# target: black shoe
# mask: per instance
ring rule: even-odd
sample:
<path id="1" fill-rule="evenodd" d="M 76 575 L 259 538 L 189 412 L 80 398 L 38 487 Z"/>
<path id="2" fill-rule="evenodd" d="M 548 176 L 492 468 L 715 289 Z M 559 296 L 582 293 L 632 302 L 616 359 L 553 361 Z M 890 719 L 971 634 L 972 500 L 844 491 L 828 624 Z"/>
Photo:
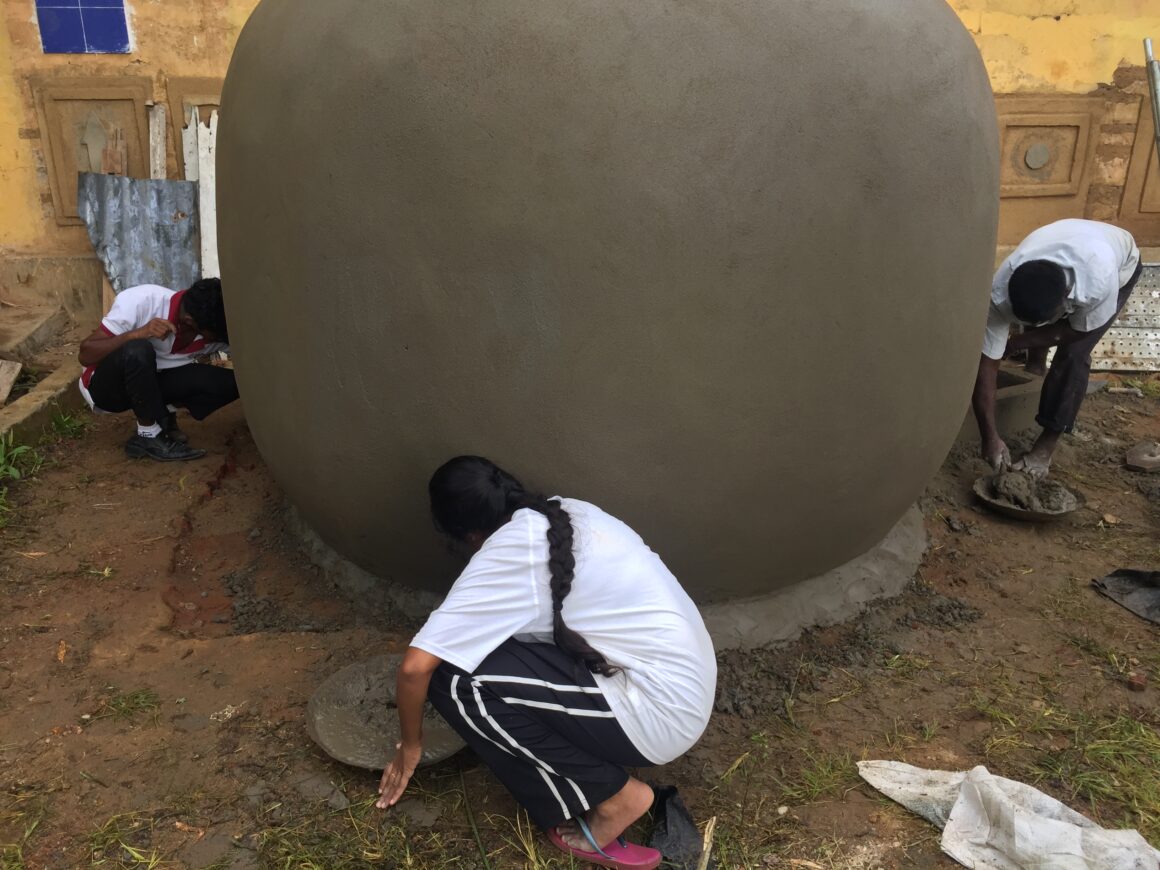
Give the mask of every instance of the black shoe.
<path id="1" fill-rule="evenodd" d="M 153 439 L 136 434 L 125 443 L 125 452 L 131 458 L 150 458 L 157 461 L 184 461 L 202 458 L 206 455 L 206 451 L 189 447 L 188 445 L 174 440 L 164 432 Z"/>
<path id="2" fill-rule="evenodd" d="M 188 437 L 178 426 L 176 413 L 170 412 L 161 423 L 164 433 L 172 440 L 183 444 L 188 443 Z"/>

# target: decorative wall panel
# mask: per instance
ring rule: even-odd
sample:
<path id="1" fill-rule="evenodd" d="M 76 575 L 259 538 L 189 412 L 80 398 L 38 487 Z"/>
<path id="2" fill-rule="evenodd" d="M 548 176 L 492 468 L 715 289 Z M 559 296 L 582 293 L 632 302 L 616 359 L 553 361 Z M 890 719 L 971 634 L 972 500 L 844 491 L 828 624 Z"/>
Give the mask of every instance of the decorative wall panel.
<path id="1" fill-rule="evenodd" d="M 58 78 L 37 80 L 33 83 L 56 222 L 61 225 L 78 225 L 82 223 L 77 210 L 77 172 L 92 172 L 148 178 L 149 139 L 147 105 L 152 93 L 152 82 L 147 77 L 118 77 Z"/>
<path id="2" fill-rule="evenodd" d="M 1144 100 L 1144 106 L 1139 119 L 1135 143 L 1129 164 L 1124 194 L 1117 223 L 1132 232 L 1141 246 L 1160 246 L 1160 154 L 1158 156 L 1152 111 L 1149 101 Z"/>
<path id="3" fill-rule="evenodd" d="M 1059 219 L 1084 216 L 1093 158 L 1105 109 L 1105 100 L 1100 97 L 1059 97 L 1035 95 L 1004 95 L 996 98 L 1001 140 L 1001 202 L 999 244 L 1015 245 L 1033 229 Z"/>

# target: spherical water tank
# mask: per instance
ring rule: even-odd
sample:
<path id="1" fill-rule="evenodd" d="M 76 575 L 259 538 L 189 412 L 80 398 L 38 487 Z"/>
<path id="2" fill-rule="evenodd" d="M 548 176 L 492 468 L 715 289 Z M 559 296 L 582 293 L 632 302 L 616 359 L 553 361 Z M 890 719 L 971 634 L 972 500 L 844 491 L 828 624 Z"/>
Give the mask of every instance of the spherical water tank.
<path id="1" fill-rule="evenodd" d="M 700 601 L 756 594 L 821 573 L 876 544 L 920 493 L 962 424 L 980 348 L 995 244 L 999 160 L 992 96 L 978 51 L 943 0 L 263 0 L 241 35 L 224 90 L 218 156 L 220 256 L 239 381 L 254 437 L 275 475 L 310 524 L 341 554 L 387 579 L 437 590 L 454 578 L 454 566 L 428 519 L 425 483 L 438 464 L 460 452 L 487 455 L 538 488 L 595 502 L 638 529 Z"/>

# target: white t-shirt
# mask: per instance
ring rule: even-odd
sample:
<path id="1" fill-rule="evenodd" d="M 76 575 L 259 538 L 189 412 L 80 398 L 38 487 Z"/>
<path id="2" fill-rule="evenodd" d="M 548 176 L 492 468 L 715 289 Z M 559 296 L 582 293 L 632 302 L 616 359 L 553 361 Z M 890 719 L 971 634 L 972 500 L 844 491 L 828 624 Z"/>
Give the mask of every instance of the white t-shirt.
<path id="1" fill-rule="evenodd" d="M 1126 231 L 1102 222 L 1066 218 L 1031 232 L 1000 266 L 994 277 L 983 354 L 992 359 L 1001 359 L 1006 348 L 1011 326 L 1018 322 L 1012 310 L 1008 295 L 1008 283 L 1016 267 L 1033 260 L 1045 260 L 1064 267 L 1071 287 L 1064 307 L 1071 327 L 1080 332 L 1091 332 L 1109 323 L 1116 314 L 1119 290 L 1131 279 L 1140 260 L 1140 253 L 1132 236 Z"/>
<path id="2" fill-rule="evenodd" d="M 112 337 L 144 326 L 153 319 L 165 319 L 177 325 L 181 301 L 186 291 L 176 291 L 157 285 L 139 285 L 120 292 L 100 325 L 100 329 Z M 149 339 L 156 353 L 156 365 L 158 370 L 173 368 L 191 363 L 198 357 L 226 350 L 228 345 L 221 342 L 207 343 L 199 334 L 185 345 L 175 347 L 177 333 L 171 333 L 163 339 Z M 84 370 L 79 383 L 80 391 L 91 409 L 95 405 L 87 387 L 97 366 L 90 366 Z"/>
<path id="3" fill-rule="evenodd" d="M 562 607 L 563 620 L 611 663 L 625 669 L 615 677 L 594 676 L 619 724 L 637 749 L 656 764 L 667 763 L 687 751 L 702 735 L 713 707 L 717 669 L 712 643 L 696 606 L 658 556 L 627 525 L 590 504 L 572 499 L 559 499 L 573 521 L 575 566 L 573 586 Z M 471 560 L 442 603 L 410 644 L 471 673 L 484 658 L 509 638 L 552 643 L 552 613 L 546 518 L 535 510 L 521 509 L 488 539 Z"/>

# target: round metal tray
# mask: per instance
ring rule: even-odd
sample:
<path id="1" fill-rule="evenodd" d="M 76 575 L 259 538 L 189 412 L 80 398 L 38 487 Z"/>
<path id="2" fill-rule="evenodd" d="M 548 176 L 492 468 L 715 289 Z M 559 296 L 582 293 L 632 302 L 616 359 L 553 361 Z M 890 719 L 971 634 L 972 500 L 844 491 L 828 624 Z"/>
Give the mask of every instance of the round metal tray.
<path id="1" fill-rule="evenodd" d="M 399 739 L 399 725 L 395 697 L 396 673 L 402 655 L 378 656 L 347 666 L 330 677 L 316 690 L 307 705 L 306 725 L 311 738 L 330 756 L 346 764 L 371 770 L 380 770 L 390 763 Z M 464 742 L 428 703 L 425 710 L 423 724 L 424 739 L 421 766 L 441 761 L 463 748 Z"/>
<path id="2" fill-rule="evenodd" d="M 976 480 L 973 486 L 973 491 L 977 498 L 989 509 L 999 514 L 1025 522 L 1043 523 L 1057 520 L 1070 515 L 1085 506 L 1086 500 L 1080 491 L 1069 490 L 1076 499 L 1076 507 L 1068 511 L 1058 512 L 1034 511 L 1021 509 L 1006 503 L 997 501 L 988 494 L 988 485 L 995 475 L 987 475 Z"/>

